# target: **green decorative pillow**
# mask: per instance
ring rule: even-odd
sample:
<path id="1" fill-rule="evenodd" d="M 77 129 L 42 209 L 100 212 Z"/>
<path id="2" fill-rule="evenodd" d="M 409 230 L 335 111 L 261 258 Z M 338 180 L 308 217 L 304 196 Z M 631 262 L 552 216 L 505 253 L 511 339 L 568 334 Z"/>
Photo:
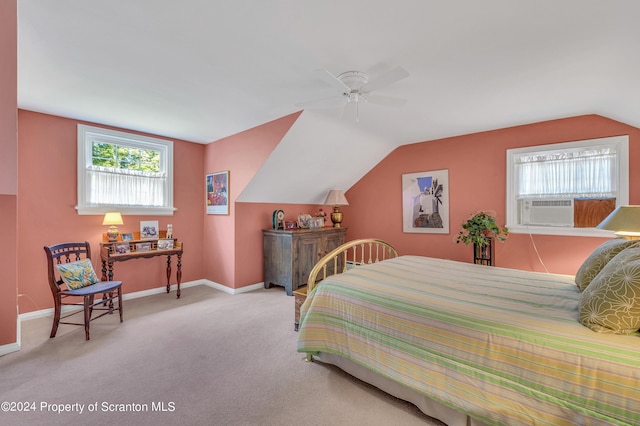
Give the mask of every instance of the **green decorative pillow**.
<path id="1" fill-rule="evenodd" d="M 607 264 L 612 259 L 623 250 L 639 242 L 637 241 L 632 241 L 621 238 L 616 238 L 605 242 L 593 251 L 590 255 L 583 263 L 578 270 L 575 277 L 575 283 L 582 292 Z"/>
<path id="2" fill-rule="evenodd" d="M 625 249 L 613 258 L 592 281 L 582 293 L 579 300 L 579 319 L 582 324 L 599 333 L 620 334 L 630 334 L 640 330 L 640 248 L 635 247 Z"/>
<path id="3" fill-rule="evenodd" d="M 79 261 L 62 264 L 57 264 L 56 267 L 60 274 L 61 278 L 70 290 L 77 289 L 100 282 L 92 266 L 90 259 L 83 259 Z"/>

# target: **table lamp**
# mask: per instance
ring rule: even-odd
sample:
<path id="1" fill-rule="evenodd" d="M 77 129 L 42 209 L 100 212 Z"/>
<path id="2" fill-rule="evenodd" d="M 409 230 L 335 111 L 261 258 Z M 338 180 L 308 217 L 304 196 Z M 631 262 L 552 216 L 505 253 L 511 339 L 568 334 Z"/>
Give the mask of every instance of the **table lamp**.
<path id="1" fill-rule="evenodd" d="M 608 215 L 596 228 L 614 231 L 616 236 L 620 238 L 625 238 L 628 240 L 635 240 L 640 239 L 640 206 L 618 206 L 615 210 Z"/>
<path id="2" fill-rule="evenodd" d="M 341 227 L 341 223 L 343 218 L 343 213 L 340 211 L 339 206 L 348 205 L 348 202 L 342 190 L 333 189 L 329 191 L 324 204 L 327 205 L 333 205 L 334 209 L 330 216 L 335 228 L 336 227 Z"/>
<path id="3" fill-rule="evenodd" d="M 110 225 L 106 234 L 108 238 L 109 242 L 113 242 L 117 241 L 117 238 L 119 234 L 118 230 L 116 225 L 123 225 L 123 220 L 121 214 L 118 212 L 107 212 L 104 217 L 102 225 Z"/>

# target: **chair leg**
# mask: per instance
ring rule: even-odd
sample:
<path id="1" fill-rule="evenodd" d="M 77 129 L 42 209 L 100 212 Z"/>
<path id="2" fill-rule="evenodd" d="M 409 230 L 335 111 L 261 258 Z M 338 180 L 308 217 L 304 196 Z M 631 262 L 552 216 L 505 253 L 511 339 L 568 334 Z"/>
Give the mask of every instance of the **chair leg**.
<path id="1" fill-rule="evenodd" d="M 88 300 L 90 301 L 89 308 L 89 317 L 91 318 L 93 311 L 95 296 L 96 295 L 91 295 L 87 297 L 91 298 Z"/>
<path id="2" fill-rule="evenodd" d="M 92 313 L 93 295 L 89 296 L 84 296 L 84 322 L 85 334 L 86 340 L 90 340 L 89 327 Z"/>
<path id="3" fill-rule="evenodd" d="M 120 319 L 121 324 L 123 321 L 123 313 L 122 294 L 121 287 L 118 287 L 117 291 L 118 297 L 118 307 Z"/>
<path id="4" fill-rule="evenodd" d="M 114 293 L 113 292 L 109 292 L 108 295 L 108 310 L 109 314 L 112 314 L 114 309 L 113 296 Z M 103 305 L 106 306 L 107 306 L 107 294 L 105 293 L 104 292 L 103 297 L 104 302 Z"/>
<path id="5" fill-rule="evenodd" d="M 56 335 L 59 324 L 61 313 L 61 300 L 60 295 L 57 295 L 54 299 L 54 316 L 50 338 L 54 338 Z"/>

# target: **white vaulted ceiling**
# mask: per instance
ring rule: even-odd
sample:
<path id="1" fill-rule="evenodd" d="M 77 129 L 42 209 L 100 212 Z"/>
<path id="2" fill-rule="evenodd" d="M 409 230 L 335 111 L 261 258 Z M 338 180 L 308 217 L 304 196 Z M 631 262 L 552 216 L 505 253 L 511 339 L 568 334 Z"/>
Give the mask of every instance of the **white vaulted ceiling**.
<path id="1" fill-rule="evenodd" d="M 598 114 L 640 127 L 640 56 L 638 52 L 640 4 L 637 0 L 470 0 L 448 1 L 424 0 L 273 0 L 269 1 L 153 0 L 19 0 L 18 93 L 20 108 L 127 128 L 207 144 L 299 110 L 298 103 L 335 95 L 336 91 L 314 73 L 321 68 L 335 75 L 348 70 L 366 71 L 372 80 L 399 65 L 411 75 L 376 93 L 406 99 L 404 106 L 384 106 L 360 102 L 358 123 L 352 112 L 337 108 L 306 109 L 238 200 L 252 202 L 321 203 L 328 188 L 347 189 L 398 145 L 583 114 Z"/>

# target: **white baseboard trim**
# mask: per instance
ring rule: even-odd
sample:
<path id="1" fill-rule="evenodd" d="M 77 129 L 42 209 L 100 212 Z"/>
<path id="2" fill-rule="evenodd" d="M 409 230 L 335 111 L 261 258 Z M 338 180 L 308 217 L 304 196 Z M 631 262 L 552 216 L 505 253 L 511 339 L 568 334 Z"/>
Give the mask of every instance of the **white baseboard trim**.
<path id="1" fill-rule="evenodd" d="M 231 294 L 238 294 L 256 290 L 263 287 L 263 283 L 259 283 L 235 289 L 226 286 L 206 279 L 202 279 L 188 282 L 181 283 L 181 289 L 192 287 L 200 285 L 205 285 L 220 291 Z M 167 292 L 166 291 L 166 286 L 162 286 L 156 288 L 130 293 L 123 294 L 123 301 Z M 54 313 L 54 307 L 42 310 L 29 312 L 18 316 L 18 324 L 22 321 L 44 317 L 53 317 Z M 63 314 L 78 309 L 70 306 L 62 309 Z M 171 286 L 171 292 L 177 291 L 177 283 Z M 0 353 L 1 355 L 1 346 Z"/>
<path id="2" fill-rule="evenodd" d="M 53 318 L 54 312 L 54 307 L 42 310 L 34 311 L 18 315 L 17 328 L 17 341 L 13 343 L 7 344 L 0 346 L 0 356 L 20 350 L 21 344 L 21 322 L 44 317 L 49 317 Z M 181 283 L 181 289 L 192 287 L 200 285 L 205 285 L 217 290 L 233 295 L 253 291 L 264 287 L 262 283 L 246 286 L 236 289 L 205 279 Z M 126 294 L 123 295 L 123 301 L 167 292 L 165 286 L 155 288 Z M 71 306 L 64 306 L 62 310 L 63 315 L 64 314 L 78 309 Z M 177 291 L 177 283 L 170 286 L 172 292 Z"/>
<path id="3" fill-rule="evenodd" d="M 21 322 L 17 321 L 16 331 L 17 341 L 13 343 L 7 344 L 0 346 L 0 356 L 2 356 L 10 353 L 19 351 L 21 348 Z"/>
<path id="4" fill-rule="evenodd" d="M 238 288 L 237 289 L 228 287 L 218 283 L 212 281 L 206 280 L 202 280 L 203 284 L 213 288 L 224 292 L 232 295 L 244 293 L 257 290 L 265 287 L 263 282 L 251 285 Z"/>
<path id="5" fill-rule="evenodd" d="M 0 356 L 6 355 L 10 353 L 19 351 L 20 349 L 20 343 L 16 342 L 14 343 L 8 344 L 0 346 Z"/>

